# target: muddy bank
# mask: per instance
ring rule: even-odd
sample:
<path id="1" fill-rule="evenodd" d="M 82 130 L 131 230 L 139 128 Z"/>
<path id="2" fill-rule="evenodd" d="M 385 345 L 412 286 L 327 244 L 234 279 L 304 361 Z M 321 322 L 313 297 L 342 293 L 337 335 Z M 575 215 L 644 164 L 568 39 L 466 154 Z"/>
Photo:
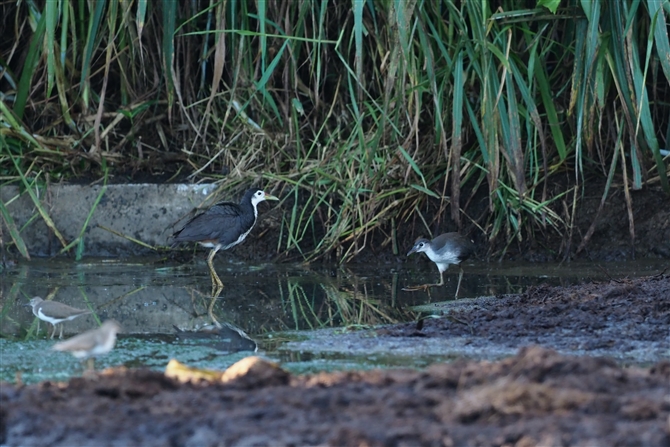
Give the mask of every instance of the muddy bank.
<path id="1" fill-rule="evenodd" d="M 300 376 L 273 369 L 270 374 L 244 376 L 226 384 L 181 384 L 155 371 L 119 368 L 62 383 L 48 382 L 26 386 L 0 384 L 0 445 L 104 446 L 337 445 L 348 446 L 383 446 L 406 445 L 451 446 L 618 445 L 670 446 L 670 276 L 660 275 L 654 277 L 603 282 L 569 287 L 535 287 L 520 295 L 511 295 L 442 309 L 447 316 L 340 335 L 340 345 L 351 351 L 376 348 L 400 351 L 399 345 L 407 346 L 407 355 L 416 354 L 419 345 L 430 339 L 435 347 L 459 338 L 475 352 L 495 343 L 515 352 L 514 356 L 498 361 L 458 360 L 450 364 L 436 363 L 423 370 L 387 370 L 329 373 Z M 652 350 L 657 360 L 646 367 L 624 367 L 612 358 L 592 356 L 606 348 L 615 355 L 631 348 Z M 545 346 L 582 352 L 581 356 L 563 355 Z"/>
<path id="2" fill-rule="evenodd" d="M 670 200 L 659 186 L 651 186 L 639 191 L 631 191 L 634 240 L 631 240 L 631 231 L 624 191 L 620 189 L 613 190 L 598 215 L 603 188 L 596 187 L 581 201 L 576 218 L 576 229 L 571 252 L 576 253 L 573 259 L 587 259 L 605 261 L 619 261 L 647 257 L 655 257 L 670 260 Z M 592 223 L 594 224 L 592 237 L 587 238 L 587 243 L 583 242 Z"/>
<path id="3" fill-rule="evenodd" d="M 465 222 L 463 228 L 457 229 L 446 210 L 439 216 L 439 201 L 430 199 L 421 210 L 424 216 L 435 216 L 430 224 L 433 235 L 456 230 L 473 240 L 477 248 L 474 258 L 488 261 L 503 260 L 539 262 L 560 262 L 574 260 L 587 260 L 599 262 L 627 261 L 646 258 L 670 260 L 670 209 L 668 197 L 658 185 L 649 185 L 641 190 L 631 192 L 631 213 L 633 220 L 632 227 L 635 237 L 631 239 L 631 227 L 625 195 L 623 189 L 612 188 L 602 207 L 600 207 L 605 184 L 596 182 L 580 196 L 575 212 L 572 237 L 564 227 L 560 234 L 549 227 L 545 229 L 536 228 L 529 232 L 524 229 L 523 239 L 510 242 L 501 234 L 492 244 L 489 239 L 493 224 L 487 221 L 489 203 L 486 195 L 477 194 L 471 205 L 464 210 L 471 216 L 481 216 L 477 225 Z M 390 218 L 382 227 L 383 231 L 369 233 L 366 248 L 352 258 L 351 263 L 376 264 L 382 262 L 388 264 L 422 263 L 421 256 L 409 257 L 405 256 L 417 237 L 425 237 L 429 234 L 416 212 L 409 217 L 397 223 L 397 228 L 392 228 Z M 258 220 L 262 228 L 270 228 L 263 240 L 250 240 L 235 248 L 235 255 L 250 259 L 259 253 L 271 253 L 276 246 L 276 235 L 281 224 L 281 209 L 273 209 Z M 388 237 L 395 230 L 397 234 L 398 254 L 394 255 Z M 553 209 L 567 222 L 574 220 L 559 206 Z M 325 254 L 323 261 L 340 262 L 336 252 Z M 301 260 L 297 253 L 287 255 L 295 260 Z M 305 246 L 302 250 L 308 250 L 313 247 Z M 344 243 L 345 252 L 349 246 Z M 464 191 L 462 197 L 468 196 Z"/>
<path id="4" fill-rule="evenodd" d="M 531 287 L 523 294 L 505 296 L 489 300 L 480 305 L 449 309 L 450 302 L 443 311 L 449 318 L 427 319 L 418 324 L 406 324 L 379 331 L 380 334 L 405 337 L 410 336 L 447 338 L 455 336 L 471 337 L 472 343 L 479 344 L 494 343 L 509 347 L 535 343 L 565 351 L 576 350 L 585 353 L 608 348 L 615 353 L 625 353 L 638 350 L 656 351 L 670 355 L 670 276 L 659 275 L 654 277 L 616 280 L 564 287 L 551 287 L 544 285 Z"/>
<path id="5" fill-rule="evenodd" d="M 635 241 L 631 241 L 626 201 L 622 190 L 613 189 L 602 210 L 598 213 L 604 185 L 596 184 L 581 197 L 575 215 L 573 237 L 549 229 L 535 231 L 508 245 L 504 237 L 499 237 L 492 245 L 489 239 L 491 229 L 487 219 L 488 200 L 485 195 L 478 196 L 466 210 L 471 216 L 481 216 L 477 225 L 469 223 L 459 231 L 476 242 L 477 249 L 476 258 L 481 259 L 502 259 L 550 262 L 571 259 L 580 260 L 617 261 L 645 258 L 670 259 L 670 210 L 668 198 L 658 186 L 649 186 L 632 194 Z M 51 185 L 43 203 L 67 243 L 75 239 L 85 227 L 83 255 L 114 257 L 133 255 L 155 255 L 157 251 L 126 238 L 131 238 L 154 247 L 159 253 L 185 260 L 193 257 L 193 250 L 187 244 L 182 250 L 167 250 L 170 234 L 184 222 L 178 222 L 204 201 L 210 205 L 216 200 L 208 196 L 216 191 L 216 184 L 109 184 L 105 189 L 100 185 Z M 279 189 L 275 193 L 284 199 L 278 204 L 261 204 L 258 223 L 244 243 L 219 256 L 250 262 L 273 262 L 304 261 L 302 254 L 310 252 L 324 235 L 323 221 L 316 220 L 301 242 L 301 249 L 284 251 L 276 247 L 286 247 L 287 243 L 277 239 L 286 238 L 285 215 L 293 206 L 293 199 Z M 366 248 L 351 259 L 352 263 L 377 264 L 421 263 L 421 257 L 406 258 L 406 254 L 415 238 L 429 234 L 416 212 L 392 227 L 390 219 L 380 222 L 380 230 L 366 234 Z M 53 256 L 59 253 L 62 245 L 41 218 L 33 221 L 36 212 L 28 194 L 13 200 L 22 190 L 10 184 L 0 189 L 0 199 L 9 204 L 8 208 L 32 256 Z M 426 216 L 436 216 L 431 222 L 432 234 L 458 230 L 445 211 L 440 216 L 439 201 L 430 199 L 420 211 Z M 22 258 L 11 244 L 9 231 L 0 231 L 0 262 L 6 257 L 21 262 Z M 339 263 L 350 242 L 344 242 L 340 249 L 324 254 L 320 261 Z M 393 253 L 388 234 L 396 232 L 397 254 Z M 240 194 L 217 194 L 218 199 L 238 200 Z M 196 256 L 203 260 L 209 251 L 201 248 Z M 559 213 L 564 220 L 571 221 L 570 216 Z M 94 213 L 86 220 L 92 208 Z M 586 237 L 589 241 L 581 246 Z"/>
<path id="6" fill-rule="evenodd" d="M 367 446 L 415 445 L 438 446 L 629 445 L 670 446 L 670 363 L 666 361 L 647 369 L 621 368 L 611 360 L 585 357 L 567 357 L 539 347 L 522 348 L 516 356 L 496 363 L 461 361 L 450 364 L 435 364 L 424 371 L 400 370 L 320 374 L 309 376 L 281 376 L 260 381 L 240 379 L 228 384 L 180 384 L 158 372 L 121 369 L 87 378 L 72 379 L 66 384 L 45 383 L 24 387 L 1 385 L 0 442 L 7 445 L 95 446 L 151 446 L 316 445 Z"/>
<path id="7" fill-rule="evenodd" d="M 610 357 L 624 364 L 646 365 L 670 357 L 670 274 L 649 277 L 604 281 L 566 287 L 532 286 L 524 293 L 472 299 L 465 299 L 421 306 L 419 308 L 440 318 L 422 316 L 418 321 L 341 334 L 331 330 L 322 330 L 311 333 L 308 340 L 288 343 L 283 349 L 295 352 L 309 351 L 319 353 L 380 354 L 464 357 L 491 360 L 514 354 L 520 347 L 534 344 L 554 349 L 566 354 L 573 354 Z"/>

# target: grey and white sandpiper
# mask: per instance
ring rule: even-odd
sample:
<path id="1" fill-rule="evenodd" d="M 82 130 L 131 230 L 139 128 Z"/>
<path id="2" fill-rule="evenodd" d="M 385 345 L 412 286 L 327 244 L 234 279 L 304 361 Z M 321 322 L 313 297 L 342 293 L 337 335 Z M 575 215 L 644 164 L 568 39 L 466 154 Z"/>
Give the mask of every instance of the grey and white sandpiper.
<path id="1" fill-rule="evenodd" d="M 116 340 L 117 333 L 121 331 L 121 325 L 115 320 L 111 319 L 104 322 L 99 328 L 87 331 L 61 342 L 55 344 L 52 349 L 58 351 L 67 351 L 77 358 L 83 361 L 87 359 L 91 359 L 108 353 L 114 348 Z M 92 369 L 92 363 L 89 363 L 89 369 Z"/>
<path id="2" fill-rule="evenodd" d="M 78 317 L 83 315 L 90 314 L 91 310 L 78 309 L 62 303 L 54 301 L 48 301 L 36 296 L 32 298 L 27 306 L 31 306 L 33 314 L 39 318 L 37 330 L 39 334 L 39 320 L 42 320 L 52 324 L 53 328 L 50 339 L 54 338 L 57 324 L 60 324 L 60 333 L 59 338 L 62 339 L 63 331 L 63 322 L 73 320 Z"/>

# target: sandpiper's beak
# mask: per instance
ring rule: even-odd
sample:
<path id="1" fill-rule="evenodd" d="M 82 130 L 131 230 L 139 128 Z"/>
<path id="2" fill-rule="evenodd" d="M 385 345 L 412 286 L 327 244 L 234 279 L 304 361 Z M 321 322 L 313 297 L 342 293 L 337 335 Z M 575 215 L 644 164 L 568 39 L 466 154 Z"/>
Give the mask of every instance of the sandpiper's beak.
<path id="1" fill-rule="evenodd" d="M 279 200 L 279 198 L 270 194 L 266 193 L 264 193 L 264 196 L 265 200 Z"/>
<path id="2" fill-rule="evenodd" d="M 416 252 L 417 246 L 415 246 L 417 245 L 413 246 L 411 250 L 408 252 L 406 256 L 412 255 L 411 254 Z"/>

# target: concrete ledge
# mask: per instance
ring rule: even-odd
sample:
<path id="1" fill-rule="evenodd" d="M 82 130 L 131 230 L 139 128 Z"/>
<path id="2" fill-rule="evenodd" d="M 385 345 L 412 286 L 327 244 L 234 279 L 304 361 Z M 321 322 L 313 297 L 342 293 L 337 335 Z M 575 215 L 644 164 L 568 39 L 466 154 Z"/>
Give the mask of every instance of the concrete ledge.
<path id="1" fill-rule="evenodd" d="M 96 256 L 138 255 L 152 251 L 97 226 L 101 225 L 154 246 L 165 245 L 173 230 L 171 226 L 201 203 L 215 190 L 216 186 L 211 184 L 109 184 L 87 227 L 84 235 L 85 255 Z M 42 203 L 57 227 L 68 243 L 78 236 L 103 186 L 75 185 L 53 185 L 43 194 Z M 0 188 L 0 198 L 5 204 L 13 200 L 7 207 L 17 227 L 21 229 L 30 219 L 35 218 L 20 232 L 31 256 L 51 256 L 63 249 L 57 237 L 50 231 L 27 193 L 22 194 L 18 187 L 12 185 Z M 11 240 L 7 231 L 2 231 L 5 244 Z"/>

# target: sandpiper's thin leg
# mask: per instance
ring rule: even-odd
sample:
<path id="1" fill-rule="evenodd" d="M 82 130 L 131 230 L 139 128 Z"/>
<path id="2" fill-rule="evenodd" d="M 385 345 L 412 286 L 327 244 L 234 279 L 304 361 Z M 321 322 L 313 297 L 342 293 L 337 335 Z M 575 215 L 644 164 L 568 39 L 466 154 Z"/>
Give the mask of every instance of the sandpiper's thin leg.
<path id="1" fill-rule="evenodd" d="M 60 330 L 59 339 L 62 339 L 63 335 L 63 323 L 60 323 Z"/>
<path id="2" fill-rule="evenodd" d="M 53 327 L 51 337 L 50 335 L 50 339 L 53 339 L 55 335 L 56 329 L 56 324 L 52 324 Z"/>

